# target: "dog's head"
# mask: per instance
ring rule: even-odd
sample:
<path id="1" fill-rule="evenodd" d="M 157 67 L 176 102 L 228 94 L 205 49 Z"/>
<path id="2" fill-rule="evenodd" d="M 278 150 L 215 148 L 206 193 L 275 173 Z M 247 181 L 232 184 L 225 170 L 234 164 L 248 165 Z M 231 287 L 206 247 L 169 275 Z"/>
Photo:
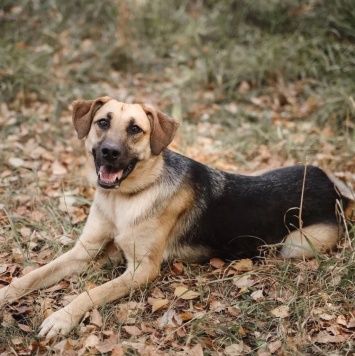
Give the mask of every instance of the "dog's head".
<path id="1" fill-rule="evenodd" d="M 134 172 L 155 162 L 161 153 L 171 142 L 179 125 L 176 121 L 151 106 L 136 104 L 128 104 L 117 101 L 109 97 L 101 97 L 95 100 L 78 100 L 73 102 L 73 124 L 80 139 L 86 138 L 86 147 L 92 162 L 91 166 L 97 175 L 97 184 L 101 187 L 107 189 L 118 188 L 122 182 Z"/>

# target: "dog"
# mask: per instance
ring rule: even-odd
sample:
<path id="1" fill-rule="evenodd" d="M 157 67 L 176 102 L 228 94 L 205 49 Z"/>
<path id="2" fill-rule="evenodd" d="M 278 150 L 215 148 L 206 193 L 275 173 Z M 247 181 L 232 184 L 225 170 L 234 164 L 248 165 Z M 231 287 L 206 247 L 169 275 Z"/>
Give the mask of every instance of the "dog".
<path id="1" fill-rule="evenodd" d="M 90 261 L 107 248 L 113 242 L 123 253 L 126 263 L 126 271 L 117 278 L 78 295 L 71 303 L 47 317 L 40 327 L 39 336 L 50 338 L 60 335 L 67 335 L 81 320 L 87 311 L 126 296 L 133 289 L 152 281 L 159 275 L 162 261 L 175 259 L 200 263 L 214 257 L 232 260 L 244 257 L 257 256 L 261 245 L 281 244 L 280 253 L 284 258 L 303 258 L 327 251 L 336 245 L 342 233 L 336 206 L 342 206 L 345 210 L 350 200 L 338 193 L 333 182 L 324 171 L 316 167 L 300 165 L 274 170 L 255 176 L 236 175 L 213 169 L 168 149 L 179 125 L 175 120 L 149 105 L 131 104 L 119 102 L 109 97 L 101 97 L 95 100 L 78 100 L 73 103 L 73 123 L 79 139 L 84 139 L 90 172 L 89 179 L 97 188 L 87 221 L 82 233 L 73 248 L 44 266 L 25 275 L 0 290 L 0 303 L 11 302 L 32 291 L 52 285 L 64 278 L 85 271 Z"/>

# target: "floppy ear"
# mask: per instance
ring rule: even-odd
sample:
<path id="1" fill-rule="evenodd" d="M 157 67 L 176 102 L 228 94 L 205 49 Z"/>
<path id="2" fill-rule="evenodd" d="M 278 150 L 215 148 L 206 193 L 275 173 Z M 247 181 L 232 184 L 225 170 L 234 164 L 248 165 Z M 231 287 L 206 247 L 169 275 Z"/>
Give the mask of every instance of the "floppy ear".
<path id="1" fill-rule="evenodd" d="M 151 106 L 146 104 L 145 103 L 142 107 L 150 121 L 151 126 L 152 130 L 150 140 L 150 144 L 152 153 L 156 155 L 160 154 L 162 150 L 170 144 L 173 139 L 177 129 L 178 129 L 179 123 L 172 118 L 168 116 Z"/>
<path id="2" fill-rule="evenodd" d="M 111 99 L 110 97 L 106 96 L 105 97 L 101 97 L 94 100 L 77 100 L 73 102 L 73 107 L 72 118 L 74 126 L 77 132 L 78 138 L 81 139 L 85 138 L 88 135 L 94 115 L 98 109 Z"/>

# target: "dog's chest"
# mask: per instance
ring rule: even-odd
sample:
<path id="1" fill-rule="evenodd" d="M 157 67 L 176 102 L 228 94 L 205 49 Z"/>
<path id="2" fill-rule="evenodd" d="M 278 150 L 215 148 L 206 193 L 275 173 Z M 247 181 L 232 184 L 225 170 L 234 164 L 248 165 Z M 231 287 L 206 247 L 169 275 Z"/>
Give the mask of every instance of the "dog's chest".
<path id="1" fill-rule="evenodd" d="M 99 202 L 101 209 L 105 214 L 109 221 L 114 225 L 118 232 L 120 234 L 124 233 L 126 229 L 130 228 L 138 223 L 148 215 L 152 208 L 153 202 L 157 199 L 157 195 L 154 190 L 150 190 L 134 195 L 109 194 L 105 197 L 100 197 Z"/>

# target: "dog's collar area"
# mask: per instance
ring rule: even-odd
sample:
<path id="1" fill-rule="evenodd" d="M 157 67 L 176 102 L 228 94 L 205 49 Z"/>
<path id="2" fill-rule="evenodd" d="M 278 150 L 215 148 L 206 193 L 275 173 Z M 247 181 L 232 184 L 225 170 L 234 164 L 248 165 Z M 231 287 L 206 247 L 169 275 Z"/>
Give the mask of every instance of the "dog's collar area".
<path id="1" fill-rule="evenodd" d="M 128 176 L 133 170 L 138 161 L 137 159 L 133 159 L 126 168 L 122 169 L 116 168 L 110 165 L 103 165 L 99 167 L 98 172 L 98 185 L 105 189 L 118 189 L 122 181 L 128 177 Z"/>

